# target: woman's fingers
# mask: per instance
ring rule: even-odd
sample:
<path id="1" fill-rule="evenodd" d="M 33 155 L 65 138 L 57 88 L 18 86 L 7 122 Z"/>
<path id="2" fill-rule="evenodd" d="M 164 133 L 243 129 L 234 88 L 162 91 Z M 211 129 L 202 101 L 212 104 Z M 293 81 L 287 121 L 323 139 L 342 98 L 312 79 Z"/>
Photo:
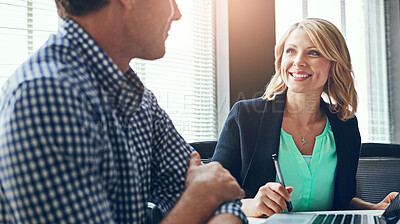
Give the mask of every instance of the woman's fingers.
<path id="1" fill-rule="evenodd" d="M 251 201 L 244 200 L 245 205 L 244 207 L 246 211 L 249 215 L 253 215 L 260 216 L 264 214 L 270 216 L 276 213 L 280 213 L 287 209 L 286 201 L 291 201 L 290 195 L 293 191 L 293 187 L 286 187 L 288 188 L 283 187 L 280 183 L 270 182 L 260 188 L 255 198 L 250 200 Z"/>
<path id="2" fill-rule="evenodd" d="M 258 212 L 261 216 L 264 214 L 268 216 L 270 216 L 278 212 L 276 212 L 268 206 L 267 207 L 268 202 L 266 201 L 269 200 L 265 197 L 264 197 L 260 200 L 262 200 L 261 203 L 258 203 L 256 208 Z"/>
<path id="3" fill-rule="evenodd" d="M 290 201 L 290 195 L 287 189 L 285 189 L 282 185 L 278 183 L 270 182 L 265 185 L 259 189 L 260 196 L 264 204 L 275 213 L 279 213 L 287 209 L 287 206 L 285 200 L 287 200 L 283 197 L 288 197 Z M 289 191 L 291 192 L 294 190 L 290 186 Z M 269 215 L 271 214 L 266 214 Z"/>
<path id="4" fill-rule="evenodd" d="M 279 183 L 267 183 L 266 186 L 272 190 L 267 192 L 276 192 L 274 193 L 281 195 L 279 196 L 285 199 L 283 200 L 290 201 L 291 201 L 291 198 L 289 193 L 288 190 Z M 293 190 L 293 188 L 289 187 L 290 188 Z"/>
<path id="5" fill-rule="evenodd" d="M 267 196 L 263 198 L 264 200 L 263 199 L 264 204 L 266 204 L 273 212 L 274 213 L 279 213 L 283 212 L 286 208 L 286 204 L 284 201 L 284 199 L 277 194 L 275 192 L 274 198 Z M 267 214 L 269 216 L 273 214 Z"/>

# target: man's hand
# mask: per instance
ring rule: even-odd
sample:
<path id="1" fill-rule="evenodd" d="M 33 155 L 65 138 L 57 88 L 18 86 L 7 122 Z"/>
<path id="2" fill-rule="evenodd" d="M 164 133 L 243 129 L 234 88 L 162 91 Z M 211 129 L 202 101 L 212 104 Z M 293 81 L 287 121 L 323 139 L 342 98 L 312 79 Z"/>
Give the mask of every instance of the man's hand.
<path id="1" fill-rule="evenodd" d="M 224 169 L 219 163 L 213 162 L 202 166 L 200 156 L 197 152 L 193 152 L 190 157 L 190 163 L 187 173 L 186 188 L 178 202 L 168 215 L 163 219 L 162 224 L 181 224 L 192 223 L 194 224 L 206 222 L 217 208 L 224 202 L 232 201 L 236 199 L 240 199 L 244 197 L 244 192 L 239 185 L 234 177 L 232 177 L 228 170 Z M 240 219 L 230 214 L 221 214 L 209 219 L 210 223 L 238 223 L 242 223 Z M 226 222 L 221 220 L 227 218 Z"/>
<path id="2" fill-rule="evenodd" d="M 186 189 L 196 189 L 195 192 L 197 192 L 205 197 L 213 197 L 216 203 L 220 204 L 224 202 L 231 201 L 237 199 L 242 199 L 244 196 L 244 192 L 239 185 L 234 177 L 230 173 L 229 171 L 222 167 L 222 165 L 217 162 L 211 162 L 205 165 L 202 165 L 200 156 L 197 152 L 193 152 L 190 157 L 190 163 L 189 168 L 187 173 L 186 184 Z"/>

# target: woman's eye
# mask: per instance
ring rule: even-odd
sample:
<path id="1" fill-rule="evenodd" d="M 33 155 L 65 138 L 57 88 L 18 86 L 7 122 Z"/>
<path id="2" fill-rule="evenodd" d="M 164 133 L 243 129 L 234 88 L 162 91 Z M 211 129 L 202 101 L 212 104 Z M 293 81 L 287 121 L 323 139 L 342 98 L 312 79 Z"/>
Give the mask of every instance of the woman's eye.
<path id="1" fill-rule="evenodd" d="M 289 47 L 286 51 L 286 53 L 294 53 L 296 51 L 294 49 L 290 48 Z"/>
<path id="2" fill-rule="evenodd" d="M 320 56 L 321 55 L 318 51 L 312 50 L 308 53 L 311 55 L 316 56 Z"/>

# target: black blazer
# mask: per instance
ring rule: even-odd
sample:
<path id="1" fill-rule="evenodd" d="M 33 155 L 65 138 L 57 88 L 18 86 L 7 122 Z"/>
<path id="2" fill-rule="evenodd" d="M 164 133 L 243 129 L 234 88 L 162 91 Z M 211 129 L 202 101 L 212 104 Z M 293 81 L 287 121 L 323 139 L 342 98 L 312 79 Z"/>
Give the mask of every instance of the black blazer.
<path id="1" fill-rule="evenodd" d="M 276 173 L 271 156 L 274 153 L 278 154 L 283 114 L 286 101 L 286 92 L 276 96 L 275 100 L 269 101 L 260 98 L 256 99 L 240 101 L 234 105 L 227 119 L 221 134 L 212 160 L 220 162 L 235 177 L 246 193 L 246 198 L 254 198 L 259 188 L 269 182 L 275 182 Z M 355 196 L 356 188 L 356 174 L 360 150 L 361 140 L 356 117 L 343 122 L 336 115 L 331 113 L 326 104 L 321 100 L 321 106 L 324 110 L 329 120 L 334 135 L 337 154 L 337 168 L 334 195 L 333 210 L 339 210 L 348 209 L 351 199 Z"/>

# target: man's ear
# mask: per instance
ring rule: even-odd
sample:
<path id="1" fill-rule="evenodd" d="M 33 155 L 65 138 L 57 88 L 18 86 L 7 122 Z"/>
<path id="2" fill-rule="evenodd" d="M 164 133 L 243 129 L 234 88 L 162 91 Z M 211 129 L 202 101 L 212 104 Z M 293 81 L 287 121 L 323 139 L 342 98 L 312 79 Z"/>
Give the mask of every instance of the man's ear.
<path id="1" fill-rule="evenodd" d="M 137 0 L 117 0 L 115 1 L 119 1 L 123 7 L 128 8 L 126 9 L 131 9 L 136 1 Z"/>

